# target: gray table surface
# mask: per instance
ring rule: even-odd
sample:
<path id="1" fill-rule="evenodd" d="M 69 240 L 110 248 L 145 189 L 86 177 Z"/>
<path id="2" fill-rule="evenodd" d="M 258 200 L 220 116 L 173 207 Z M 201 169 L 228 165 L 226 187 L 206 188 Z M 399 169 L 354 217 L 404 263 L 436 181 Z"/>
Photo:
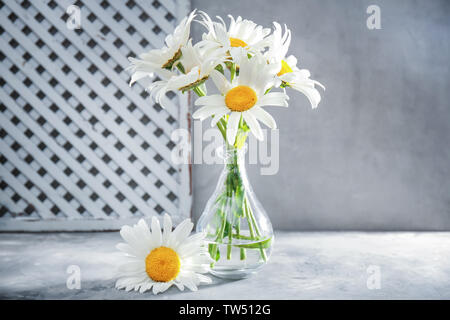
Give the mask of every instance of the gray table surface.
<path id="1" fill-rule="evenodd" d="M 213 278 L 213 284 L 201 286 L 197 292 L 181 291 L 174 287 L 156 296 L 149 292 L 144 294 L 116 290 L 114 286 L 117 267 L 121 254 L 115 248 L 115 244 L 121 241 L 118 232 L 100 233 L 62 233 L 30 234 L 10 233 L 0 234 L 0 298 L 7 299 L 217 299 L 444 299 L 450 299 L 450 233 L 390 232 L 277 232 L 274 251 L 267 266 L 251 278 L 237 281 L 229 281 Z M 67 289 L 66 281 L 69 276 L 66 268 L 71 265 L 78 265 L 81 271 L 81 289 Z M 381 288 L 375 289 L 367 285 L 373 275 L 370 270 L 379 270 Z"/>

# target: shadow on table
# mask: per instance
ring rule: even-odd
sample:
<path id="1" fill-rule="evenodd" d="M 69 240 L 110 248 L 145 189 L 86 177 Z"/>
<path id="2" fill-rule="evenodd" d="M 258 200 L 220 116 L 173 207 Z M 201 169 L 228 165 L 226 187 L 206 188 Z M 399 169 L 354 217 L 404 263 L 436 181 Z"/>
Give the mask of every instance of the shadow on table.
<path id="1" fill-rule="evenodd" d="M 65 283 L 60 285 L 55 285 L 46 287 L 38 286 L 34 288 L 22 289 L 17 289 L 0 288 L 0 300 L 44 300 L 48 299 L 65 300 L 87 300 L 85 299 L 102 300 L 130 299 L 137 300 L 156 300 L 179 299 L 187 300 L 192 299 L 199 299 L 198 295 L 209 288 L 225 285 L 240 280 L 227 280 L 218 278 L 211 276 L 213 283 L 199 286 L 198 291 L 193 292 L 186 288 L 181 292 L 177 287 L 173 286 L 165 292 L 161 294 L 154 295 L 151 290 L 141 294 L 133 290 L 128 292 L 124 290 L 119 290 L 115 288 L 115 280 L 95 281 L 82 281 L 80 289 L 68 289 Z M 212 295 L 211 299 L 215 299 Z"/>

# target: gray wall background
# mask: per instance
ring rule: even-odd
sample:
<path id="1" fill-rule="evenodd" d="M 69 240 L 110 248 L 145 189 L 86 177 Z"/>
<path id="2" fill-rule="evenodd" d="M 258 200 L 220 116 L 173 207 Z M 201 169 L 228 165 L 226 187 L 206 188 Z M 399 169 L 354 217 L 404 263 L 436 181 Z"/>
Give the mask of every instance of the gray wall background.
<path id="1" fill-rule="evenodd" d="M 239 15 L 269 27 L 273 20 L 287 24 L 293 34 L 290 52 L 299 58 L 299 65 L 310 70 L 313 78 L 323 83 L 327 88 L 318 109 L 311 111 L 306 97 L 291 91 L 290 108 L 269 108 L 280 128 L 280 170 L 276 176 L 260 176 L 258 165 L 249 166 L 250 179 L 259 198 L 277 229 L 306 230 L 337 229 L 396 230 L 450 230 L 450 58 L 450 0 L 409 0 L 383 1 L 337 0 L 229 1 L 193 0 L 192 7 L 205 11 L 212 16 Z M 194 216 L 199 217 L 215 186 L 221 166 L 194 165 Z M 381 30 L 368 30 L 366 26 L 367 8 L 371 3 L 381 7 Z M 196 24 L 193 32 L 198 36 L 203 32 L 203 28 Z"/>

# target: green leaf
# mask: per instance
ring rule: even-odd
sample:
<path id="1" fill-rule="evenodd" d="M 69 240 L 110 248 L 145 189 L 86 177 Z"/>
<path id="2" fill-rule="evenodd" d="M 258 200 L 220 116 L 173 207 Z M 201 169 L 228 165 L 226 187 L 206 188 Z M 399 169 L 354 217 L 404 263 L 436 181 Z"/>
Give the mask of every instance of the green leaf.
<path id="1" fill-rule="evenodd" d="M 264 241 L 250 244 L 244 245 L 235 245 L 235 246 L 240 248 L 257 249 L 266 249 L 270 247 L 272 242 L 272 238 L 270 238 Z"/>
<path id="2" fill-rule="evenodd" d="M 208 250 L 212 259 L 216 261 L 218 261 L 220 258 L 220 252 L 217 246 L 217 244 L 209 244 L 208 246 Z"/>
<path id="3" fill-rule="evenodd" d="M 224 238 L 228 237 L 229 233 L 229 230 L 231 230 L 231 226 L 229 222 L 227 220 L 225 225 L 223 237 Z"/>
<path id="4" fill-rule="evenodd" d="M 208 78 L 208 76 L 198 80 L 195 82 L 179 89 L 182 93 L 185 93 L 187 91 L 197 89 L 199 88 L 204 94 L 202 95 L 206 95 L 206 94 L 202 85 L 204 84 L 204 83 Z"/>
<path id="5" fill-rule="evenodd" d="M 243 217 L 244 216 L 244 212 L 243 208 L 244 204 L 244 193 L 241 188 L 237 188 L 236 193 L 235 201 L 236 203 L 236 208 L 235 215 L 239 217 Z"/>
<path id="6" fill-rule="evenodd" d="M 220 64 L 216 66 L 215 69 L 223 74 L 224 74 L 224 70 L 222 65 Z"/>

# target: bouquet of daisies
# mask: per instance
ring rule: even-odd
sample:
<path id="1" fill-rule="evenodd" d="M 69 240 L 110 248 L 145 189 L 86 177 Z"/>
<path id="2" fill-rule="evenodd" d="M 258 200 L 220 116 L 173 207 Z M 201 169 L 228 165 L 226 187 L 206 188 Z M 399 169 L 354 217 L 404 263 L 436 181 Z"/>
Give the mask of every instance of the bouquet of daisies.
<path id="1" fill-rule="evenodd" d="M 308 69 L 298 69 L 296 57 L 288 54 L 291 37 L 290 29 L 274 22 L 273 29 L 263 27 L 240 17 L 236 19 L 231 16 L 229 25 L 220 17 L 215 22 L 205 13 L 194 10 L 189 16 L 184 18 L 171 34 L 166 37 L 164 47 L 141 54 L 138 58 L 130 58 L 132 75 L 130 85 L 146 77 L 159 77 L 148 88 L 154 100 L 164 107 L 167 101 L 166 93 L 170 91 L 184 93 L 192 89 L 198 96 L 194 104 L 199 107 L 193 114 L 193 118 L 203 120 L 211 118 L 211 125 L 219 129 L 224 139 L 226 148 L 235 153 L 227 165 L 228 169 L 222 190 L 212 202 L 216 223 L 212 233 L 213 241 L 209 246 L 209 252 L 212 259 L 216 261 L 220 259 L 219 246 L 226 241 L 228 246 L 226 257 L 231 260 L 231 241 L 239 241 L 240 259 L 246 260 L 246 250 L 259 249 L 261 260 L 267 261 L 265 250 L 271 245 L 272 237 L 263 237 L 258 220 L 251 205 L 252 199 L 242 177 L 237 152 L 243 147 L 250 131 L 259 141 L 265 138 L 260 123 L 272 129 L 276 129 L 276 123 L 273 117 L 265 110 L 266 106 L 287 107 L 289 98 L 286 92 L 291 89 L 301 92 L 308 98 L 312 108 L 317 108 L 321 98 L 316 86 L 323 87 L 319 82 L 311 79 Z M 198 43 L 193 44 L 189 34 L 192 21 L 196 21 L 205 27 L 206 31 Z M 204 83 L 211 80 L 219 93 L 208 94 Z M 241 222 L 242 218 L 248 230 L 246 235 Z M 257 244 L 241 245 L 243 240 Z"/>
<path id="2" fill-rule="evenodd" d="M 287 107 L 289 98 L 285 88 L 301 91 L 310 101 L 312 108 L 316 108 L 321 98 L 316 86 L 323 87 L 320 83 L 310 78 L 310 71 L 297 68 L 297 60 L 295 56 L 287 55 L 291 39 L 291 31 L 285 27 L 284 31 L 278 23 L 274 22 L 274 30 L 260 26 L 249 20 L 229 16 L 230 22 L 229 26 L 218 16 L 219 21 L 214 21 L 203 11 L 197 15 L 195 9 L 189 16 L 184 18 L 171 34 L 166 37 L 164 47 L 141 54 L 138 58 L 130 58 L 132 74 L 130 85 L 143 78 L 157 76 L 161 79 L 152 83 L 148 89 L 155 101 L 164 107 L 167 91 L 194 91 L 199 97 L 195 102 L 195 106 L 201 106 L 193 115 L 194 119 L 204 120 L 211 117 L 211 126 L 217 126 L 226 141 L 231 145 L 243 144 L 245 138 L 236 136 L 239 131 L 245 137 L 249 131 L 259 139 L 264 139 L 259 121 L 272 129 L 276 128 L 276 123 L 272 116 L 263 108 L 267 106 L 278 106 Z M 190 36 L 191 22 L 196 18 L 206 29 L 201 41 L 193 45 Z M 212 79 L 220 94 L 208 95 L 204 83 Z"/>

